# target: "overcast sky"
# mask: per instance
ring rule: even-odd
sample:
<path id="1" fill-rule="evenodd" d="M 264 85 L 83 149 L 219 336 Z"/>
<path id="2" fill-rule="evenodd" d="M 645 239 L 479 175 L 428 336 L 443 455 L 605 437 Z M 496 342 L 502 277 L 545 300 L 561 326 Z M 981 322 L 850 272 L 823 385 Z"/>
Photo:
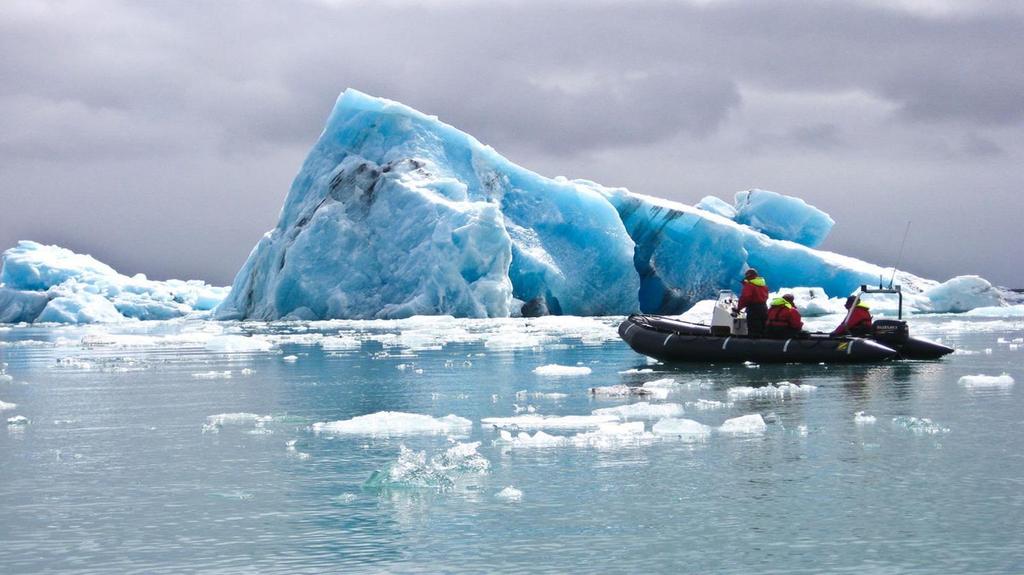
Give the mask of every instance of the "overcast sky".
<path id="1" fill-rule="evenodd" d="M 274 225 L 290 183 L 340 92 L 348 87 L 403 102 L 472 134 L 519 164 L 545 175 L 580 178 L 691 203 L 710 193 L 731 200 L 734 191 L 757 187 L 798 196 L 830 213 L 838 223 L 823 248 L 892 266 L 908 219 L 912 224 L 901 268 L 935 279 L 977 273 L 999 284 L 1024 288 L 1021 249 L 1024 173 L 1024 3 L 946 0 L 607 2 L 356 2 L 343 0 L 147 2 L 2 0 L 0 30 L 0 250 L 28 238 L 92 254 L 123 272 L 229 283 L 260 236 Z"/>

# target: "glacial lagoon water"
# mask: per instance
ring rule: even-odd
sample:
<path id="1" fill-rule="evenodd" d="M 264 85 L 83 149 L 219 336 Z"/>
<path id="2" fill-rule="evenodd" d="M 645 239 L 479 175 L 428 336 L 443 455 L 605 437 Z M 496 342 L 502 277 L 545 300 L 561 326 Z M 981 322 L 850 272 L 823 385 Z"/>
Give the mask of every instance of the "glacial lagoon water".
<path id="1" fill-rule="evenodd" d="M 659 572 L 726 573 L 1024 573 L 1024 345 L 1022 320 L 935 316 L 913 318 L 913 331 L 962 350 L 940 361 L 861 366 L 667 366 L 652 364 L 626 347 L 614 334 L 618 318 L 554 318 L 486 321 L 422 318 L 393 322 L 241 323 L 182 321 L 97 326 L 0 328 L 0 417 L 0 571 L 90 573 L 428 573 Z M 658 418 L 642 419 L 644 434 L 602 436 L 596 429 L 545 429 L 546 434 L 571 438 L 538 447 L 480 424 L 489 417 L 591 415 L 594 410 L 642 402 L 681 405 L 684 417 L 707 425 L 707 435 L 655 436 L 650 433 Z M 465 418 L 471 424 L 438 433 L 317 432 L 313 426 L 383 411 Z M 666 380 L 659 396 L 594 396 L 588 388 Z M 764 430 L 726 434 L 720 427 L 729 419 L 753 414 L 766 420 Z M 575 375 L 553 376 L 533 371 L 549 364 L 580 368 Z M 971 384 L 961 376 L 1005 374 L 1012 378 Z M 786 381 L 800 387 L 764 387 Z"/>

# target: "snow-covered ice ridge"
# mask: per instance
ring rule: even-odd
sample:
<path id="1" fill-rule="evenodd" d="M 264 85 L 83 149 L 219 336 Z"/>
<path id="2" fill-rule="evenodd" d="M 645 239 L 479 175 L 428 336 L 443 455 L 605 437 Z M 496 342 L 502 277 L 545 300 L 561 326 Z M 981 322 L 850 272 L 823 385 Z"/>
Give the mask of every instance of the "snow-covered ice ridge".
<path id="1" fill-rule="evenodd" d="M 826 236 L 834 223 L 828 215 L 800 200 L 760 189 L 738 193 L 733 204 L 707 197 L 695 207 L 580 180 L 543 177 L 513 163 L 469 135 L 406 106 L 349 89 L 341 95 L 321 135 L 291 186 L 276 227 L 259 240 L 215 316 L 226 319 L 264 319 L 399 318 L 417 315 L 452 315 L 462 317 L 505 317 L 517 315 L 608 315 L 635 312 L 678 313 L 723 287 L 734 287 L 747 265 L 758 269 L 775 284 L 816 286 L 832 297 L 844 296 L 863 283 L 872 284 L 892 272 L 860 260 L 814 249 Z M 1001 305 L 1002 299 L 985 280 L 970 277 L 955 287 L 996 294 L 983 304 L 948 297 L 949 312 L 977 305 Z M 911 295 L 936 287 L 938 283 L 898 271 L 895 279 Z"/>
<path id="2" fill-rule="evenodd" d="M 44 245 L 30 241 L 22 241 L 3 253 L 0 271 L 0 323 L 39 322 L 78 323 L 115 322 L 129 319 L 152 320 L 172 319 L 193 313 L 212 310 L 228 294 L 228 288 L 211 286 L 197 280 L 184 281 L 180 280 L 154 281 L 141 274 L 128 277 L 88 255 L 78 254 L 61 247 Z"/>

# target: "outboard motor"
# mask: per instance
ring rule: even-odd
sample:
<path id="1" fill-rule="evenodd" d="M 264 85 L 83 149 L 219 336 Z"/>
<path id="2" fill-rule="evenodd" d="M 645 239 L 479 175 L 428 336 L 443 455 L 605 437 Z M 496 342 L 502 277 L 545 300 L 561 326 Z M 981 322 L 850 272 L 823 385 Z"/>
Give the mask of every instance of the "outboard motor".
<path id="1" fill-rule="evenodd" d="M 733 313 L 733 309 L 736 305 L 735 294 L 729 290 L 722 290 L 719 294 L 712 315 L 711 330 L 711 334 L 716 336 L 747 335 L 747 329 L 746 318 Z"/>
<path id="2" fill-rule="evenodd" d="M 901 346 L 907 343 L 909 339 L 909 329 L 906 321 L 881 319 L 873 322 L 872 333 L 872 338 L 884 345 L 893 346 Z"/>

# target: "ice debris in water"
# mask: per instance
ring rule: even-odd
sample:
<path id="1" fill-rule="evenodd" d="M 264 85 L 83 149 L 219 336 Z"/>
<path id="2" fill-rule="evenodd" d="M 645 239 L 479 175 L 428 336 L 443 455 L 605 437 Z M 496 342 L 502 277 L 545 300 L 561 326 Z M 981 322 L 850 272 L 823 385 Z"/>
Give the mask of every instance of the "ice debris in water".
<path id="1" fill-rule="evenodd" d="M 911 416 L 898 416 L 893 418 L 892 422 L 895 427 L 906 429 L 918 435 L 926 435 L 943 434 L 947 433 L 951 430 L 934 422 L 928 418 L 919 418 Z"/>
<path id="2" fill-rule="evenodd" d="M 298 360 L 298 356 L 294 355 L 289 355 L 282 357 L 282 361 L 287 362 L 295 362 Z"/>
<path id="3" fill-rule="evenodd" d="M 618 384 L 610 386 L 601 386 L 589 388 L 589 394 L 600 397 L 616 397 L 639 396 L 652 396 L 661 395 L 654 390 L 636 386 L 629 386 L 622 384 Z"/>
<path id="4" fill-rule="evenodd" d="M 540 376 L 551 377 L 576 376 L 583 376 L 588 375 L 592 372 L 591 368 L 584 366 L 566 366 L 555 364 L 550 364 L 535 368 L 532 372 Z"/>
<path id="5" fill-rule="evenodd" d="M 747 435 L 762 434 L 767 430 L 767 426 L 763 418 L 760 414 L 751 414 L 734 418 L 728 419 L 719 427 L 719 432 L 728 434 Z"/>
<path id="6" fill-rule="evenodd" d="M 593 415 L 600 416 L 608 415 L 615 416 L 622 420 L 627 421 L 633 419 L 650 419 L 672 417 L 683 414 L 683 406 L 675 403 L 653 404 L 645 401 L 636 403 L 613 407 L 596 409 L 592 413 Z"/>
<path id="7" fill-rule="evenodd" d="M 514 429 L 577 429 L 594 428 L 607 423 L 617 423 L 620 419 L 614 415 L 580 415 L 558 416 L 547 416 L 532 414 L 512 417 L 498 417 L 482 418 L 481 423 L 495 428 Z"/>
<path id="8" fill-rule="evenodd" d="M 519 400 L 524 400 L 531 397 L 537 399 L 559 400 L 567 398 L 568 394 L 556 392 L 528 392 L 525 390 L 516 391 L 516 398 Z"/>
<path id="9" fill-rule="evenodd" d="M 496 498 L 511 502 L 517 502 L 521 500 L 523 495 L 522 491 L 512 486 L 507 486 L 496 494 Z"/>
<path id="10" fill-rule="evenodd" d="M 437 418 L 428 415 L 390 411 L 383 411 L 338 421 L 313 423 L 312 429 L 318 433 L 379 435 L 383 436 L 418 434 L 445 434 L 468 435 L 472 428 L 472 421 L 452 414 Z"/>
<path id="11" fill-rule="evenodd" d="M 876 423 L 876 417 L 871 415 L 866 414 L 864 411 L 859 411 L 855 413 L 854 420 L 855 425 L 871 425 Z"/>
<path id="12" fill-rule="evenodd" d="M 248 425 L 252 425 L 258 429 L 266 429 L 266 424 L 273 421 L 273 417 L 268 415 L 261 415 L 253 413 L 241 412 L 224 413 L 208 416 L 207 420 L 202 429 L 204 433 L 218 433 L 225 425 L 233 425 L 237 426 Z"/>
<path id="13" fill-rule="evenodd" d="M 660 420 L 652 426 L 652 431 L 655 435 L 666 436 L 673 436 L 690 441 L 698 441 L 706 438 L 713 432 L 711 427 L 689 419 L 664 418 Z"/>
<path id="14" fill-rule="evenodd" d="M 805 384 L 804 385 L 794 384 L 787 381 L 771 384 L 761 387 L 732 387 L 727 392 L 729 399 L 747 399 L 751 398 L 766 399 L 783 399 L 799 395 L 807 394 L 817 389 L 816 386 Z"/>
<path id="15" fill-rule="evenodd" d="M 516 434 L 506 430 L 500 430 L 499 439 L 495 440 L 495 444 L 516 448 L 586 447 L 599 448 L 597 449 L 639 445 L 651 442 L 655 437 L 652 433 L 646 432 L 644 422 L 631 422 L 625 423 L 609 422 L 600 424 L 596 430 L 584 432 L 569 436 L 555 435 L 548 434 L 543 431 L 538 431 L 531 436 L 528 432 L 521 431 Z"/>
<path id="16" fill-rule="evenodd" d="M 705 411 L 723 409 L 729 409 L 734 406 L 734 402 L 723 402 L 715 400 L 699 399 L 697 401 L 685 402 L 684 407 L 697 411 Z"/>
<path id="17" fill-rule="evenodd" d="M 448 490 L 455 486 L 458 480 L 467 476 L 485 474 L 489 470 L 490 462 L 477 452 L 480 442 L 459 443 L 428 459 L 426 451 L 415 451 L 401 445 L 398 459 L 384 470 L 375 470 L 363 486 L 370 488 L 428 488 L 442 490 Z"/>
<path id="18" fill-rule="evenodd" d="M 8 426 L 24 426 L 29 424 L 30 420 L 24 416 L 18 415 L 7 419 Z"/>
<path id="19" fill-rule="evenodd" d="M 18 405 L 14 403 L 5 402 L 1 400 L 0 401 L 0 411 L 7 411 L 15 409 Z"/>
<path id="20" fill-rule="evenodd" d="M 190 377 L 197 379 L 228 379 L 232 378 L 232 370 L 227 370 L 225 371 L 213 371 L 192 373 Z"/>
<path id="21" fill-rule="evenodd" d="M 967 375 L 960 377 L 958 383 L 968 388 L 1006 387 L 1014 385 L 1015 381 L 1012 376 L 1005 373 L 999 376 L 977 375 Z"/>
<path id="22" fill-rule="evenodd" d="M 261 336 L 225 335 L 221 335 L 209 339 L 204 346 L 209 351 L 224 353 L 236 353 L 268 351 L 275 346 L 268 338 Z"/>

